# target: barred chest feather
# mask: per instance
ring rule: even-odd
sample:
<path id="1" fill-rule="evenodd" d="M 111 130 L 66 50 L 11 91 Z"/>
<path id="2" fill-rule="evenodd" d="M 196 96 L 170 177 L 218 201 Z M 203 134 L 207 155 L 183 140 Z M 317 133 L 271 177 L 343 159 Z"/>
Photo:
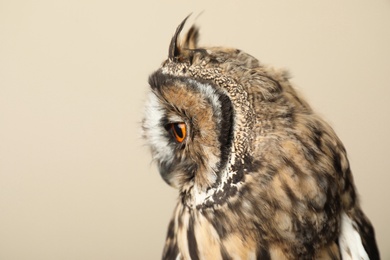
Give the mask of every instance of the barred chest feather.
<path id="1" fill-rule="evenodd" d="M 175 218 L 170 221 L 166 243 L 163 255 L 163 259 L 191 259 L 195 260 L 200 259 L 245 259 L 249 260 L 262 259 L 323 259 L 366 260 L 370 259 L 365 250 L 357 229 L 352 225 L 356 224 L 343 212 L 341 225 L 342 229 L 339 239 L 317 250 L 315 254 L 309 255 L 302 255 L 293 247 L 288 248 L 280 241 L 273 243 L 259 243 L 259 239 L 256 237 L 257 229 L 243 231 L 243 226 L 249 226 L 245 222 L 234 231 L 227 233 L 217 232 L 224 228 L 217 218 L 213 217 L 216 212 L 210 210 L 205 214 L 200 213 L 200 211 L 192 211 L 187 208 L 178 206 L 175 211 Z M 217 216 L 222 216 L 217 212 Z"/>
<path id="2" fill-rule="evenodd" d="M 243 187 L 237 191 L 237 195 L 228 200 L 230 201 L 218 206 L 200 207 L 189 208 L 185 203 L 179 203 L 174 212 L 174 218 L 170 221 L 163 259 L 341 259 L 337 244 L 336 233 L 338 224 L 333 222 L 338 220 L 321 221 L 317 216 L 317 224 L 307 219 L 304 227 L 300 219 L 294 219 L 293 213 L 273 209 L 274 205 L 269 205 L 266 201 L 262 201 L 263 205 L 258 205 L 252 201 L 254 194 L 250 194 L 251 189 Z M 320 231 L 329 231 L 319 237 Z M 306 231 L 311 229 L 313 233 Z"/>

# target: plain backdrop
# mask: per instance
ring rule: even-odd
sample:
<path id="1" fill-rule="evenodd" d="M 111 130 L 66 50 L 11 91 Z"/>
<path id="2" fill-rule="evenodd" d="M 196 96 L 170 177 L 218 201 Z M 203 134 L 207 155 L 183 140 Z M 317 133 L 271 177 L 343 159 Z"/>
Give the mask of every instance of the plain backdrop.
<path id="1" fill-rule="evenodd" d="M 140 124 L 143 113 L 143 105 L 148 87 L 147 78 L 166 59 L 170 38 L 184 17 L 193 12 L 190 23 L 195 22 L 201 27 L 201 44 L 237 47 L 257 57 L 263 63 L 290 70 L 292 81 L 314 107 L 334 128 L 346 146 L 363 208 L 375 226 L 378 241 L 383 259 L 390 259 L 390 191 L 389 187 L 390 152 L 390 1 L 315 1 L 311 0 L 287 1 L 130 1 L 96 1 L 80 0 L 60 1 L 40 0 L 34 1 L 0 0 L 0 260 L 105 259 L 160 259 L 167 227 L 178 193 L 162 181 L 141 138 Z"/>

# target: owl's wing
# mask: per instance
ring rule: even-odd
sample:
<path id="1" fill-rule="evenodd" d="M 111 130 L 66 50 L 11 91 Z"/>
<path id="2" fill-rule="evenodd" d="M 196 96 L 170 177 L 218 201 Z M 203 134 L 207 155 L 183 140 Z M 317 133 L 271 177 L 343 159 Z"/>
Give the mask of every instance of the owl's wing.
<path id="1" fill-rule="evenodd" d="M 339 242 L 340 252 L 343 260 L 353 260 L 357 259 L 368 260 L 368 259 L 373 260 L 380 259 L 379 252 L 375 241 L 375 237 L 374 230 L 371 224 L 367 218 L 361 210 L 358 209 L 353 212 L 354 213 L 349 215 L 344 212 L 342 213 L 341 232 L 339 238 Z"/>

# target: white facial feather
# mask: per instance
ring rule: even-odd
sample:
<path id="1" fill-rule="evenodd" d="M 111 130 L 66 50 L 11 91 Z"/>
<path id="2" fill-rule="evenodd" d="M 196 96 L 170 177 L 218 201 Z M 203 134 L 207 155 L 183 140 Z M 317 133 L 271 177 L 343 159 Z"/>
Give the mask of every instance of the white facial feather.
<path id="1" fill-rule="evenodd" d="M 148 140 L 150 146 L 154 148 L 153 156 L 156 160 L 169 162 L 173 161 L 174 153 L 173 149 L 169 145 L 169 141 L 164 135 L 164 129 L 161 129 L 160 122 L 161 118 L 164 116 L 163 112 L 163 108 L 155 94 L 150 92 L 146 104 L 145 114 L 148 116 L 145 116 L 144 129 L 145 133 L 143 134 L 148 136 L 147 140 Z"/>

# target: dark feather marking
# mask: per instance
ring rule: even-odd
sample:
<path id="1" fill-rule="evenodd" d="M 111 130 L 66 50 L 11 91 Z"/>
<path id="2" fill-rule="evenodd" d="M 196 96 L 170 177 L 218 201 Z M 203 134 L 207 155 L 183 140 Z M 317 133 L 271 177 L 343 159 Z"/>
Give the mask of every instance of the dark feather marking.
<path id="1" fill-rule="evenodd" d="M 312 224 L 311 221 L 305 217 L 302 218 L 293 214 L 292 222 L 294 227 L 295 232 L 296 240 L 299 241 L 300 247 L 296 247 L 296 254 L 300 256 L 300 259 L 306 259 L 307 256 L 309 260 L 313 256 L 315 252 L 315 248 L 313 246 L 314 242 L 319 239 L 317 238 L 315 232 L 316 229 L 313 222 Z M 292 205 L 299 208 L 299 204 L 303 203 L 294 193 L 290 187 L 286 183 L 282 183 L 282 187 L 291 201 Z"/>
<path id="2" fill-rule="evenodd" d="M 190 215 L 187 234 L 189 253 L 190 255 L 192 260 L 199 260 L 198 250 L 197 243 L 195 236 L 194 229 L 194 216 Z"/>
<path id="3" fill-rule="evenodd" d="M 269 260 L 271 259 L 269 250 L 269 246 L 268 242 L 263 239 L 264 234 L 266 234 L 262 225 L 263 223 L 262 224 L 258 223 L 254 223 L 253 222 L 256 232 L 257 230 L 258 236 L 261 240 L 257 242 L 256 255 L 256 259 L 259 260 Z"/>
<path id="4" fill-rule="evenodd" d="M 355 214 L 354 219 L 358 226 L 357 230 L 359 233 L 363 243 L 363 245 L 370 259 L 371 260 L 379 260 L 380 258 L 379 250 L 378 250 L 375 237 L 375 232 L 373 227 L 367 218 L 364 214 L 360 209 L 357 209 Z"/>
<path id="5" fill-rule="evenodd" d="M 291 188 L 287 183 L 283 182 L 282 184 L 282 188 L 285 192 L 288 197 L 293 205 L 295 205 L 300 201 L 298 197 L 296 196 Z"/>
<path id="6" fill-rule="evenodd" d="M 172 219 L 169 224 L 168 229 L 167 235 L 167 239 L 171 239 L 174 238 L 175 234 L 174 227 L 174 219 Z"/>
<path id="7" fill-rule="evenodd" d="M 254 159 L 252 156 L 245 156 L 244 159 L 244 163 L 245 167 L 244 167 L 247 171 L 247 173 L 256 172 L 258 172 L 262 166 L 261 161 L 259 160 Z"/>
<path id="8" fill-rule="evenodd" d="M 264 169 L 264 174 L 261 176 L 260 183 L 264 186 L 268 185 L 274 178 L 274 177 L 278 172 L 277 167 L 269 163 L 265 164 L 259 161 L 259 171 L 261 167 L 263 171 Z"/>
<path id="9" fill-rule="evenodd" d="M 232 182 L 231 179 L 227 179 L 229 180 L 224 184 L 223 188 L 214 194 L 212 195 L 213 201 L 214 202 L 209 202 L 212 204 L 207 203 L 203 205 L 207 207 L 209 206 L 220 205 L 221 205 L 225 203 L 228 199 L 236 194 L 238 190 L 237 191 L 237 187 L 231 185 Z"/>
<path id="10" fill-rule="evenodd" d="M 256 257 L 257 260 L 269 260 L 271 259 L 269 251 L 263 250 L 263 249 L 259 252 L 258 253 Z"/>
<path id="11" fill-rule="evenodd" d="M 333 154 L 332 152 L 333 162 L 333 166 L 336 172 L 338 173 L 342 173 L 342 169 L 341 162 L 339 154 L 338 154 L 334 152 Z"/>
<path id="12" fill-rule="evenodd" d="M 307 175 L 301 169 L 294 161 L 289 158 L 285 156 L 282 157 L 282 158 L 285 164 L 291 168 L 293 169 L 293 173 L 299 178 L 302 178 Z"/>
<path id="13" fill-rule="evenodd" d="M 296 133 L 295 132 L 294 137 L 300 144 L 301 144 L 304 149 L 304 155 L 307 160 L 311 162 L 316 162 L 318 158 L 319 155 L 317 150 L 313 143 L 309 143 L 304 140 L 301 136 Z"/>
<path id="14" fill-rule="evenodd" d="M 264 247 L 266 246 L 264 245 L 261 246 L 260 245 L 257 251 L 256 259 L 259 260 L 269 260 L 271 259 L 269 249 Z"/>
<path id="15" fill-rule="evenodd" d="M 215 210 L 210 214 L 214 214 L 214 218 L 212 219 L 208 217 L 209 222 L 212 224 L 218 234 L 219 238 L 221 239 L 225 238 L 228 233 L 227 226 L 225 222 L 225 214 L 227 213 L 224 213 L 219 210 Z"/>
<path id="16" fill-rule="evenodd" d="M 313 134 L 312 139 L 316 146 L 321 150 L 322 144 L 322 138 L 323 132 L 316 126 L 312 126 L 312 132 Z"/>
<path id="17" fill-rule="evenodd" d="M 189 48 L 194 49 L 195 49 L 199 38 L 199 29 L 195 26 L 193 25 L 188 31 L 184 40 L 184 42 L 183 47 L 189 49 Z M 193 44 L 193 46 L 190 45 Z"/>
<path id="18" fill-rule="evenodd" d="M 226 248 L 224 248 L 226 247 L 222 245 L 221 248 L 221 255 L 223 260 L 233 260 L 233 259 L 229 254 Z"/>
<path id="19" fill-rule="evenodd" d="M 231 151 L 231 147 L 233 136 L 233 109 L 232 104 L 228 96 L 221 93 L 219 96 L 219 100 L 221 104 L 221 112 L 222 114 L 221 123 L 219 127 L 219 141 L 221 149 L 221 157 L 220 162 L 219 169 L 224 169 L 226 165 Z"/>
<path id="20" fill-rule="evenodd" d="M 232 184 L 236 184 L 242 180 L 245 174 L 252 172 L 257 172 L 260 168 L 262 166 L 260 161 L 256 160 L 251 156 L 249 155 L 245 155 L 242 163 L 241 160 L 237 160 L 235 164 L 233 165 L 232 166 L 232 171 L 237 173 L 233 175 Z"/>
<path id="21" fill-rule="evenodd" d="M 349 176 L 351 176 L 351 172 L 350 167 L 348 167 L 345 173 L 345 175 L 346 177 L 344 177 L 345 179 L 344 187 L 342 187 L 343 189 L 342 188 L 343 193 L 348 192 L 352 189 L 353 189 L 352 183 L 351 182 L 349 178 L 347 177 Z"/>
<path id="22" fill-rule="evenodd" d="M 173 218 L 170 222 L 168 229 L 167 236 L 167 241 L 169 241 L 169 244 L 167 244 L 165 249 L 164 250 L 163 259 L 175 259 L 179 252 L 177 244 L 175 240 L 174 239 L 175 235 L 174 226 L 174 221 Z"/>
<path id="23" fill-rule="evenodd" d="M 265 75 L 262 75 L 260 76 L 265 78 L 270 82 L 267 84 L 263 84 L 263 87 L 267 86 L 267 89 L 271 95 L 270 97 L 265 100 L 267 100 L 271 102 L 274 102 L 277 98 L 278 95 L 275 95 L 280 93 L 284 90 L 283 89 L 279 82 L 273 78 L 269 76 Z M 273 86 L 270 86 L 271 85 Z"/>
<path id="24" fill-rule="evenodd" d="M 162 259 L 167 260 L 176 259 L 176 258 L 179 253 L 178 247 L 176 243 L 172 243 L 174 244 L 170 244 L 169 246 L 164 253 L 164 254 L 162 258 Z"/>
<path id="25" fill-rule="evenodd" d="M 161 70 L 159 69 L 150 75 L 148 81 L 149 84 L 153 91 L 154 90 L 160 92 L 162 87 L 167 85 L 170 84 L 168 83 L 173 84 L 175 78 L 178 78 L 171 75 L 169 75 L 163 74 Z"/>
<path id="26" fill-rule="evenodd" d="M 183 209 L 181 209 L 178 216 L 178 229 L 182 229 L 183 227 Z"/>

